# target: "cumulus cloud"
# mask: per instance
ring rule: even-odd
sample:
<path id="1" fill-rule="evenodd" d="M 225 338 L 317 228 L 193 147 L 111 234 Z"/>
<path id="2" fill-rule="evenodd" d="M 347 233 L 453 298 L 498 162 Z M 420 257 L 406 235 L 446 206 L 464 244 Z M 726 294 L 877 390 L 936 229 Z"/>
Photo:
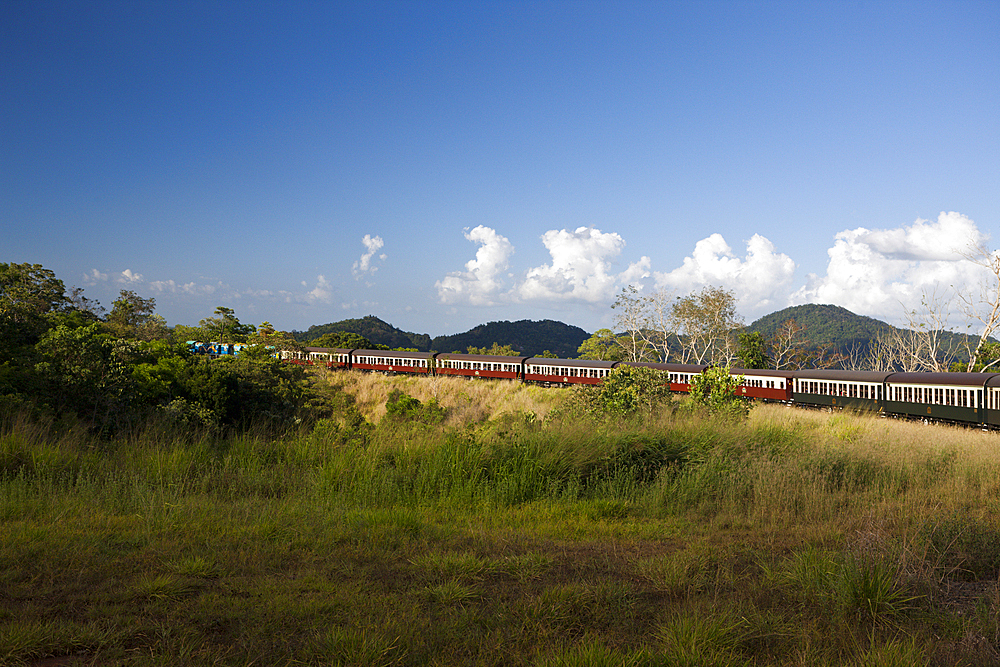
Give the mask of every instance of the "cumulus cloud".
<path id="1" fill-rule="evenodd" d="M 736 256 L 721 234 L 716 233 L 697 242 L 691 255 L 685 258 L 681 266 L 667 273 L 653 273 L 657 286 L 674 289 L 680 293 L 687 293 L 708 285 L 713 285 L 733 290 L 744 311 L 760 314 L 785 307 L 788 303 L 788 293 L 796 266 L 795 262 L 787 255 L 776 252 L 773 243 L 757 233 L 746 242 L 746 255 L 742 259 Z"/>
<path id="2" fill-rule="evenodd" d="M 117 278 L 117 283 L 128 284 L 134 284 L 143 282 L 143 277 L 141 274 L 135 273 L 130 269 L 126 269 L 121 272 Z"/>
<path id="3" fill-rule="evenodd" d="M 359 260 L 354 263 L 352 270 L 357 279 L 363 274 L 371 274 L 378 270 L 377 266 L 372 265 L 372 260 L 376 254 L 384 245 L 383 239 L 379 236 L 373 236 L 367 234 L 362 238 L 362 242 L 366 249 L 365 253 L 362 254 Z M 378 256 L 380 260 L 385 260 L 386 254 L 383 253 Z"/>
<path id="4" fill-rule="evenodd" d="M 480 245 L 475 258 L 466 263 L 464 272 L 453 272 L 435 284 L 441 303 L 451 304 L 461 302 L 473 305 L 493 305 L 503 287 L 502 275 L 509 265 L 509 259 L 515 249 L 508 239 L 491 228 L 481 225 L 469 231 L 465 231 L 464 235 L 467 240 Z"/>
<path id="5" fill-rule="evenodd" d="M 309 303 L 321 302 L 326 303 L 331 303 L 333 299 L 334 294 L 332 285 L 327 281 L 323 275 L 318 275 L 316 286 L 305 295 L 305 300 Z"/>
<path id="6" fill-rule="evenodd" d="M 625 245 L 624 239 L 616 233 L 604 233 L 594 228 L 580 227 L 573 231 L 565 230 L 549 230 L 541 237 L 552 258 L 551 263 L 529 269 L 523 282 L 515 291 L 521 299 L 542 301 L 577 300 L 590 303 L 611 302 L 618 287 L 622 282 L 635 282 L 648 276 L 650 258 L 644 257 L 620 273 L 613 272 L 613 261 L 622 251 Z"/>
<path id="7" fill-rule="evenodd" d="M 89 272 L 83 274 L 83 283 L 89 285 L 95 285 L 99 282 L 103 282 L 108 280 L 108 274 L 100 272 L 98 269 L 94 268 Z"/>
<path id="8" fill-rule="evenodd" d="M 889 259 L 919 261 L 938 261 L 955 262 L 969 247 L 970 243 L 980 244 L 986 240 L 986 236 L 980 232 L 975 223 L 967 217 L 954 211 L 949 213 L 941 212 L 936 223 L 918 218 L 912 225 L 894 229 L 868 231 L 862 228 L 842 233 L 846 235 L 854 234 L 858 242 L 862 243 L 880 255 Z"/>
<path id="9" fill-rule="evenodd" d="M 896 320 L 902 308 L 918 307 L 923 291 L 929 293 L 952 286 L 960 290 L 974 289 L 979 283 L 982 270 L 961 255 L 973 243 L 983 243 L 987 238 L 970 219 L 959 213 L 942 211 L 936 222 L 918 219 L 911 225 L 885 230 L 870 230 L 863 228 L 842 231 L 836 235 L 834 246 L 828 250 L 829 260 L 826 276 L 809 275 L 806 285 L 792 294 L 792 303 L 835 303 L 858 313 Z"/>
<path id="10" fill-rule="evenodd" d="M 163 281 L 153 281 L 149 283 L 149 287 L 154 290 L 161 293 L 200 295 L 210 295 L 216 293 L 216 286 L 204 284 L 200 285 L 193 282 L 185 283 L 178 283 L 171 279 Z"/>

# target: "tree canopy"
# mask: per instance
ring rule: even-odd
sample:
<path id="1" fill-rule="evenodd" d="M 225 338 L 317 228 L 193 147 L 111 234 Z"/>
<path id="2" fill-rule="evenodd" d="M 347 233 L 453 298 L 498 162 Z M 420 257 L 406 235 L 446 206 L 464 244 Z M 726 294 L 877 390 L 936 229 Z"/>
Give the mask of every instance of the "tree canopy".
<path id="1" fill-rule="evenodd" d="M 242 324 L 236 316 L 235 311 L 231 308 L 220 306 L 216 308 L 215 313 L 218 317 L 211 317 L 199 321 L 199 326 L 209 334 L 210 341 L 225 343 L 243 343 L 247 342 L 247 336 L 255 332 L 255 326 Z"/>
<path id="2" fill-rule="evenodd" d="M 736 355 L 739 360 L 742 367 L 746 369 L 768 369 L 771 365 L 771 360 L 767 353 L 767 342 L 760 332 L 740 332 L 738 335 L 738 346 Z"/>
<path id="3" fill-rule="evenodd" d="M 309 347 L 339 348 L 350 349 L 380 349 L 375 347 L 373 342 L 359 334 L 345 331 L 338 331 L 324 334 L 308 343 Z"/>
<path id="4" fill-rule="evenodd" d="M 577 350 L 579 359 L 589 359 L 607 361 L 620 361 L 624 359 L 626 344 L 622 341 L 609 329 L 599 329 L 589 338 L 582 343 Z"/>

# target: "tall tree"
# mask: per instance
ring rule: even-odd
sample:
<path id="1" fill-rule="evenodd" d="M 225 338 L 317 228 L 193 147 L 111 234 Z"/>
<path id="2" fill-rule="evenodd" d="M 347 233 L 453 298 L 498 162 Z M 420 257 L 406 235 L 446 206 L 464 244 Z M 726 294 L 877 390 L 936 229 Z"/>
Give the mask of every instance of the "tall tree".
<path id="1" fill-rule="evenodd" d="M 0 263 L 0 348 L 9 350 L 21 345 L 33 345 L 50 326 L 49 315 L 65 310 L 69 304 L 63 282 L 55 277 L 55 273 L 38 264 L 14 264 Z"/>
<path id="2" fill-rule="evenodd" d="M 136 351 L 134 342 L 113 339 L 101 331 L 100 322 L 72 329 L 61 324 L 48 331 L 35 346 L 41 358 L 35 369 L 50 386 L 46 398 L 57 410 L 69 409 L 96 425 L 105 425 L 125 417 L 123 410 L 131 399 L 131 371 Z"/>
<path id="3" fill-rule="evenodd" d="M 664 362 L 668 361 L 671 355 L 672 348 L 677 342 L 676 327 L 672 315 L 675 294 L 674 290 L 659 289 L 645 298 L 645 315 L 643 327 L 644 338 L 650 347 L 655 350 L 659 361 Z"/>
<path id="4" fill-rule="evenodd" d="M 167 335 L 165 322 L 162 318 L 155 315 L 155 298 L 144 299 L 131 290 L 121 290 L 119 298 L 114 303 L 106 321 L 109 329 L 116 337 L 144 340 L 164 339 Z"/>
<path id="5" fill-rule="evenodd" d="M 729 359 L 735 349 L 734 341 L 736 332 L 743 326 L 743 321 L 736 311 L 736 299 L 733 292 L 719 287 L 708 286 L 699 291 L 677 299 L 673 305 L 671 314 L 679 339 L 682 350 L 682 363 L 709 363 L 718 364 Z"/>
<path id="6" fill-rule="evenodd" d="M 799 370 L 802 366 L 807 342 L 804 333 L 805 329 L 793 318 L 789 318 L 780 324 L 774 336 L 768 341 L 773 365 L 776 370 Z"/>
<path id="7" fill-rule="evenodd" d="M 983 269 L 983 275 L 978 295 L 958 293 L 963 303 L 965 312 L 968 318 L 977 320 L 981 323 L 980 336 L 974 350 L 970 349 L 968 369 L 970 373 L 976 366 L 983 347 L 1000 327 L 1000 250 L 991 250 L 983 243 L 971 244 L 968 251 L 962 254 L 969 261 Z"/>
<path id="8" fill-rule="evenodd" d="M 628 285 L 622 288 L 611 307 L 616 311 L 614 319 L 614 325 L 621 333 L 619 341 L 624 351 L 624 358 L 629 361 L 643 361 L 649 356 L 650 348 L 642 333 L 646 323 L 646 300 L 635 285 Z"/>
<path id="9" fill-rule="evenodd" d="M 235 315 L 235 311 L 231 308 L 220 306 L 216 308 L 215 313 L 218 317 L 207 318 L 199 321 L 199 326 L 211 335 L 212 342 L 233 343 L 246 342 L 247 336 L 255 332 L 255 326 L 242 324 Z"/>
<path id="10" fill-rule="evenodd" d="M 739 360 L 742 367 L 746 369 L 769 369 L 771 361 L 766 352 L 766 342 L 763 336 L 760 332 L 740 332 L 738 335 L 738 347 L 736 355 Z"/>
<path id="11" fill-rule="evenodd" d="M 622 360 L 625 348 L 610 329 L 599 329 L 589 338 L 580 345 L 578 349 L 579 359 L 589 359 L 607 361 L 618 361 Z"/>

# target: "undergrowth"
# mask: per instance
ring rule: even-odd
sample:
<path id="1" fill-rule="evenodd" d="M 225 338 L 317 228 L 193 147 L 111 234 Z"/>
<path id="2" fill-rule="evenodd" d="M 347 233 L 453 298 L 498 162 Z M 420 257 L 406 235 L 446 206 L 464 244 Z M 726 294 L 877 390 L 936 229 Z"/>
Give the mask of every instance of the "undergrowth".
<path id="1" fill-rule="evenodd" d="M 313 428 L 270 439 L 261 435 L 168 437 L 154 426 L 109 442 L 24 419 L 4 422 L 0 444 L 0 663 L 29 665 L 53 657 L 61 664 L 720 665 L 997 664 L 1000 552 L 1000 444 L 996 435 L 945 427 L 891 422 L 862 415 L 812 413 L 772 406 L 756 407 L 749 420 L 720 422 L 691 410 L 666 410 L 636 420 L 571 418 L 554 409 L 560 392 L 541 394 L 506 383 L 455 382 L 422 394 L 409 384 L 382 379 L 380 415 L 365 406 L 376 394 L 376 377 L 335 379 L 338 410 Z M 349 393 L 365 383 L 368 399 Z"/>

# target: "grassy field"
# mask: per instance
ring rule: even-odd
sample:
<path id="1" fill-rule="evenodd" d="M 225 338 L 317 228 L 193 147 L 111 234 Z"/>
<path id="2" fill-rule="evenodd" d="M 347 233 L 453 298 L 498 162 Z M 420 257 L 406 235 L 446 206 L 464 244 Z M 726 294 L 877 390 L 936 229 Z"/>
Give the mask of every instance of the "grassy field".
<path id="1" fill-rule="evenodd" d="M 440 378 L 416 380 L 347 373 L 330 376 L 329 390 L 341 397 L 343 415 L 277 441 L 249 436 L 185 438 L 153 426 L 110 443 L 13 419 L 0 434 L 0 665 L 996 665 L 1000 659 L 1000 435 L 971 430 L 762 405 L 745 424 L 727 424 L 671 410 L 645 423 L 598 423 L 559 416 L 566 391 Z M 386 417 L 385 402 L 395 388 L 421 401 L 406 414 Z"/>

